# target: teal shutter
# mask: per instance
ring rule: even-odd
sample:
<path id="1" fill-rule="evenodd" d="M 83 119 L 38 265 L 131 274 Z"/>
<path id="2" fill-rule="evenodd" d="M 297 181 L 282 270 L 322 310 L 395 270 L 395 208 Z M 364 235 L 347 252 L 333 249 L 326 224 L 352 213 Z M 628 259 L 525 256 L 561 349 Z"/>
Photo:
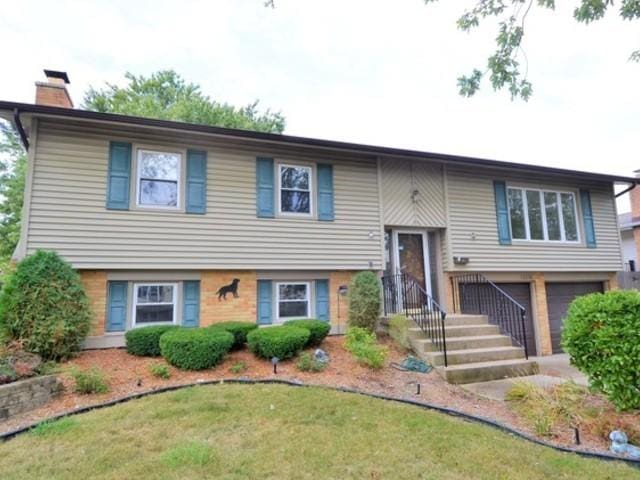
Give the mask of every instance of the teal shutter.
<path id="1" fill-rule="evenodd" d="M 494 189 L 496 208 L 497 223 L 499 242 L 502 245 L 511 245 L 511 238 L 509 222 L 509 213 L 507 199 L 507 191 L 505 181 L 494 181 Z"/>
<path id="2" fill-rule="evenodd" d="M 318 188 L 318 219 L 322 221 L 334 221 L 334 201 L 333 178 L 333 165 L 329 164 L 317 164 Z"/>
<path id="3" fill-rule="evenodd" d="M 329 291 L 328 280 L 315 280 L 315 316 L 318 320 L 329 321 L 330 318 L 329 313 Z"/>
<path id="4" fill-rule="evenodd" d="M 124 281 L 109 281 L 108 286 L 107 311 L 106 325 L 105 332 L 118 332 L 126 330 L 128 282 Z"/>
<path id="5" fill-rule="evenodd" d="M 110 142 L 108 169 L 106 209 L 129 210 L 129 204 L 130 180 L 131 172 L 131 161 L 132 147 L 130 143 L 118 142 Z"/>
<path id="6" fill-rule="evenodd" d="M 182 325 L 185 327 L 199 327 L 200 298 L 200 281 L 183 281 L 183 312 Z"/>
<path id="7" fill-rule="evenodd" d="M 263 157 L 257 157 L 256 162 L 256 193 L 257 217 L 272 218 L 275 216 L 274 199 L 274 163 L 273 158 Z"/>
<path id="8" fill-rule="evenodd" d="M 186 191 L 185 195 L 186 201 L 186 213 L 197 214 L 202 214 L 206 213 L 206 188 L 207 166 L 207 153 L 204 151 L 188 150 L 187 154 L 186 179 Z"/>
<path id="9" fill-rule="evenodd" d="M 582 189 L 579 191 L 580 197 L 583 220 L 586 244 L 588 248 L 597 248 L 596 239 L 592 208 L 590 196 L 590 191 Z"/>
<path id="10" fill-rule="evenodd" d="M 261 325 L 272 324 L 272 282 L 269 280 L 258 280 L 257 298 L 257 323 Z"/>

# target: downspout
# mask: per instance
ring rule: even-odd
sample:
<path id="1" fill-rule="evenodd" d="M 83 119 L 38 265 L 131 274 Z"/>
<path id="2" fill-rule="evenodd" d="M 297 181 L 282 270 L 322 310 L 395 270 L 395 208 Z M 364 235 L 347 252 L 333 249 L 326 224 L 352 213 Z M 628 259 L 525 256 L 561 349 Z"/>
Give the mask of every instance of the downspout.
<path id="1" fill-rule="evenodd" d="M 14 124 L 18 132 L 25 150 L 28 151 L 29 149 L 29 140 L 23 125 L 21 121 L 19 109 L 15 108 L 13 112 L 13 116 Z"/>
<path id="2" fill-rule="evenodd" d="M 633 182 L 631 185 L 631 186 L 615 195 L 615 198 L 617 198 L 629 192 L 635 188 L 638 184 L 637 182 Z"/>

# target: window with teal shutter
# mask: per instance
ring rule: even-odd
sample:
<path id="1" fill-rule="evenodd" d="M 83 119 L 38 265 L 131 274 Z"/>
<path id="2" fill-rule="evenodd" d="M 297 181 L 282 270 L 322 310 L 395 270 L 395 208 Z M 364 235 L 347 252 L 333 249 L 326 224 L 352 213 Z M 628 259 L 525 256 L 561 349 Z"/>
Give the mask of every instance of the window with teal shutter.
<path id="1" fill-rule="evenodd" d="M 183 281 L 183 312 L 182 325 L 186 327 L 199 327 L 200 300 L 200 281 Z"/>
<path id="2" fill-rule="evenodd" d="M 106 208 L 116 210 L 128 210 L 129 206 L 132 147 L 130 143 L 120 142 L 110 142 L 108 167 L 107 190 Z"/>
<path id="3" fill-rule="evenodd" d="M 272 283 L 270 280 L 258 280 L 257 289 L 257 323 L 262 325 L 272 324 L 272 296 L 273 298 Z"/>
<path id="4" fill-rule="evenodd" d="M 329 321 L 330 317 L 329 310 L 329 284 L 328 280 L 315 280 L 315 317 L 320 320 Z"/>
<path id="5" fill-rule="evenodd" d="M 207 166 L 207 153 L 204 151 L 188 150 L 187 154 L 186 195 L 186 213 L 198 214 L 202 214 L 206 213 L 206 188 Z"/>
<path id="6" fill-rule="evenodd" d="M 257 217 L 272 218 L 275 216 L 274 199 L 274 162 L 273 158 L 263 157 L 257 157 L 256 162 L 256 195 Z"/>
<path id="7" fill-rule="evenodd" d="M 496 209 L 497 224 L 499 243 L 503 245 L 511 245 L 511 236 L 509 222 L 509 213 L 507 199 L 507 191 L 505 181 L 494 181 L 494 189 Z"/>
<path id="8" fill-rule="evenodd" d="M 106 323 L 105 332 L 118 332 L 126 330 L 128 282 L 124 281 L 110 281 L 108 284 L 108 290 Z"/>
<path id="9" fill-rule="evenodd" d="M 596 239 L 594 222 L 590 194 L 589 190 L 582 189 L 579 191 L 584 227 L 586 244 L 588 248 L 596 248 L 597 244 Z"/>
<path id="10" fill-rule="evenodd" d="M 322 221 L 333 221 L 335 216 L 334 209 L 333 167 L 334 166 L 330 164 L 317 164 L 318 188 L 318 219 Z"/>

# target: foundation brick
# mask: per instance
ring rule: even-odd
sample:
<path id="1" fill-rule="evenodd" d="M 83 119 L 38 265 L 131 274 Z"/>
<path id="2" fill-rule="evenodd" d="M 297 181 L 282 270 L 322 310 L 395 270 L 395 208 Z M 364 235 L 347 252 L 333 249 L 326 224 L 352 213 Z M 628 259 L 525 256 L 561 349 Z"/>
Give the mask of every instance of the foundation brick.
<path id="1" fill-rule="evenodd" d="M 533 274 L 532 278 L 534 285 L 534 292 L 535 298 L 531 299 L 536 306 L 536 315 L 534 319 L 538 333 L 540 345 L 539 355 L 552 355 L 552 347 L 548 311 L 547 304 L 546 287 L 544 273 L 539 272 Z"/>
<path id="2" fill-rule="evenodd" d="M 86 293 L 88 297 L 91 309 L 93 313 L 93 319 L 91 329 L 89 335 L 94 336 L 103 335 L 105 330 L 107 283 L 107 276 L 105 271 L 88 270 L 84 270 L 79 272 Z"/>
<path id="3" fill-rule="evenodd" d="M 334 333 L 343 333 L 346 331 L 348 318 L 348 296 L 339 296 L 338 291 L 339 287 L 343 285 L 350 286 L 353 276 L 359 272 L 349 271 L 338 271 L 330 273 L 329 282 L 330 312 L 330 318 Z"/>
<path id="4" fill-rule="evenodd" d="M 255 322 L 257 314 L 257 276 L 255 271 L 206 271 L 201 273 L 200 326 L 206 326 L 216 323 L 235 320 L 240 321 Z M 238 288 L 238 298 L 234 298 L 232 294 L 227 294 L 226 300 L 219 300 L 216 292 L 222 287 L 230 284 L 236 278 L 240 280 Z"/>

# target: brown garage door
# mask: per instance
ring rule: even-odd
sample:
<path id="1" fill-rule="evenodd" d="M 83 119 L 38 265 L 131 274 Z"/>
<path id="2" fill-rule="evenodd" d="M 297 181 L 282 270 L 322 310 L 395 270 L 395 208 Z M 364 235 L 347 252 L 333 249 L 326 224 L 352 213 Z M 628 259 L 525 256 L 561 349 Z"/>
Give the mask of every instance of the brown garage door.
<path id="1" fill-rule="evenodd" d="M 537 355 L 534 326 L 531 305 L 530 284 L 526 283 L 499 283 L 498 286 L 522 306 L 526 309 L 525 318 L 525 322 L 527 349 L 529 355 Z"/>
<path id="2" fill-rule="evenodd" d="M 604 291 L 602 282 L 581 282 L 579 283 L 547 283 L 546 288 L 548 312 L 551 333 L 552 349 L 552 353 L 560 353 L 563 351 L 561 345 L 561 335 L 563 322 L 568 308 L 573 299 L 579 296 L 591 293 Z"/>

